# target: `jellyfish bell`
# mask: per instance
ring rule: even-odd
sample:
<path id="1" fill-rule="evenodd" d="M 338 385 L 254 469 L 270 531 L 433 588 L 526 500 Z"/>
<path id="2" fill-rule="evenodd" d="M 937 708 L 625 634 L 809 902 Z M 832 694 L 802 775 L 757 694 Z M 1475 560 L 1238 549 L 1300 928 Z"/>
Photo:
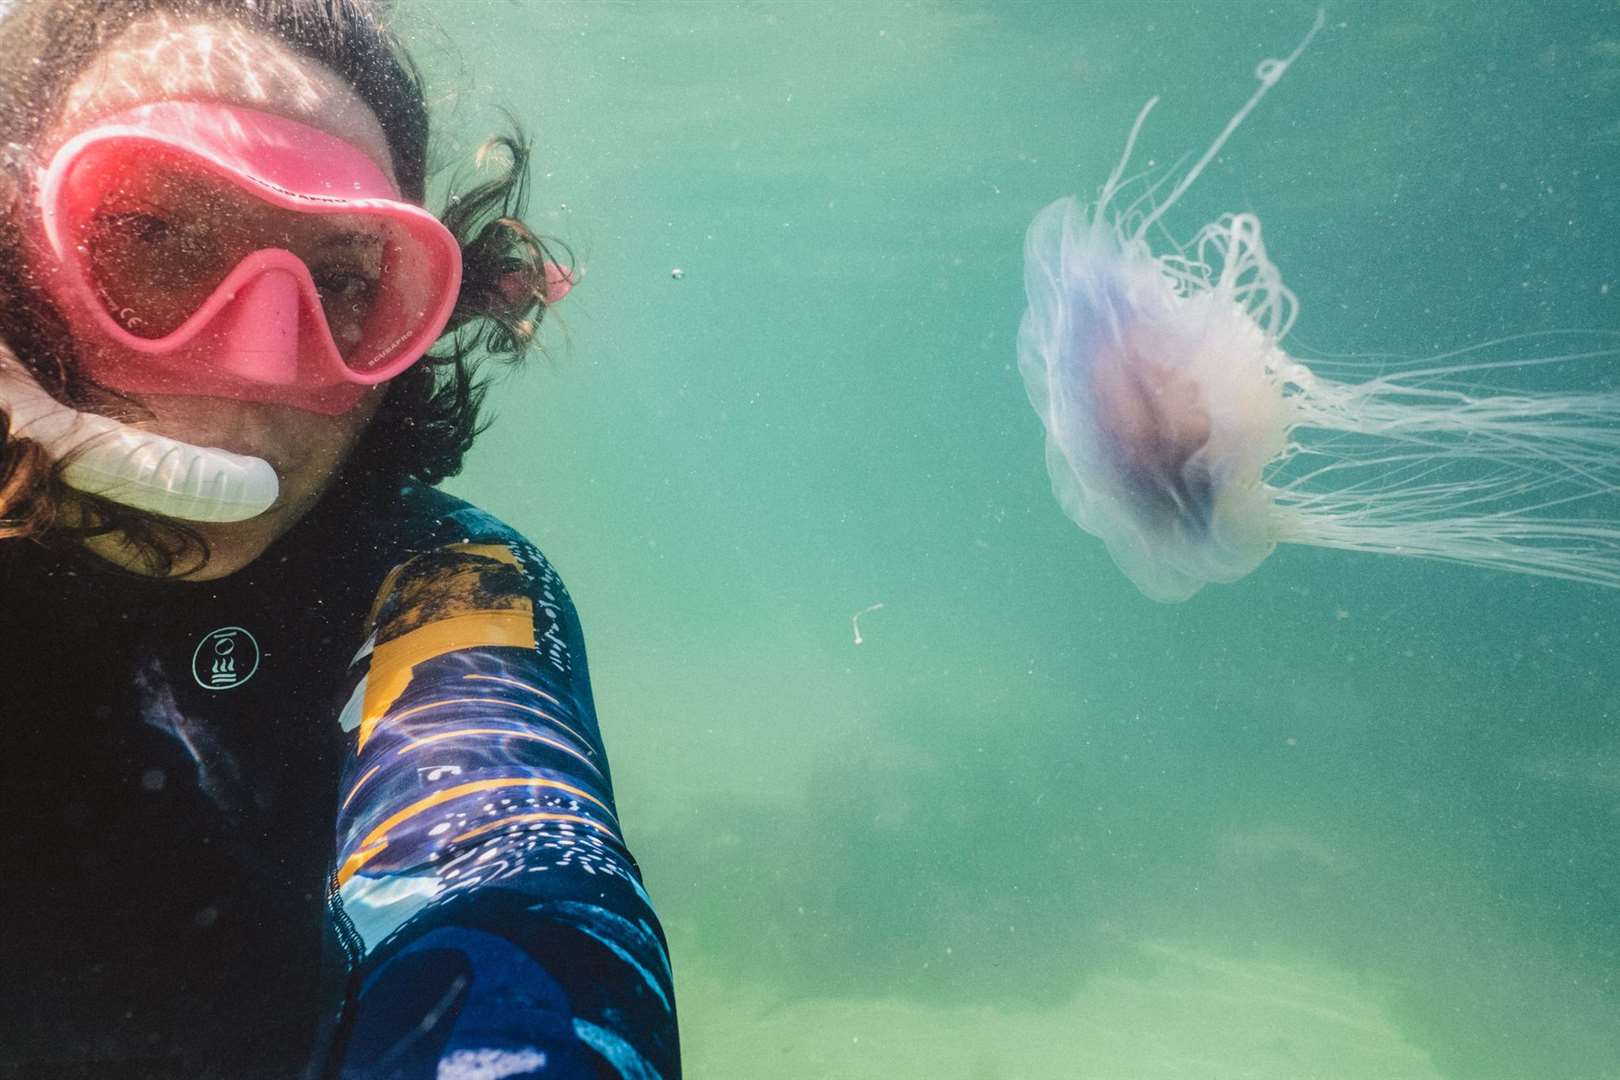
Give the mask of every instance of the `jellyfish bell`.
<path id="1" fill-rule="evenodd" d="M 1270 498 L 1261 479 L 1267 464 L 1285 450 L 1287 422 L 1281 387 L 1270 362 L 1280 353 L 1264 328 L 1221 287 L 1188 292 L 1143 245 L 1122 248 L 1114 224 L 1067 199 L 1046 208 L 1030 229 L 1026 251 L 1030 305 L 1020 331 L 1020 364 L 1032 402 L 1047 424 L 1047 460 L 1055 495 L 1072 520 L 1104 541 L 1118 564 L 1152 599 L 1185 600 L 1207 581 L 1236 581 L 1262 562 L 1277 541 L 1266 526 Z M 1233 235 L 1246 237 L 1248 225 L 1239 221 Z"/>
<path id="2" fill-rule="evenodd" d="M 1122 198 L 1131 152 L 1155 98 L 1140 111 L 1121 157 L 1093 205 L 1062 198 L 1038 213 L 1025 238 L 1026 309 L 1019 333 L 1019 362 L 1028 395 L 1046 430 L 1046 457 L 1055 497 L 1074 523 L 1103 540 L 1117 564 L 1147 597 L 1168 602 L 1187 599 L 1208 582 L 1233 582 L 1252 571 L 1282 542 L 1421 556 L 1620 587 L 1620 526 L 1577 514 L 1584 504 L 1620 488 L 1620 394 L 1482 393 L 1486 374 L 1616 356 L 1615 335 L 1592 334 L 1561 354 L 1526 358 L 1479 349 L 1419 362 L 1350 363 L 1315 371 L 1283 349 L 1297 305 L 1266 250 L 1257 216 L 1230 213 L 1203 227 L 1188 244 L 1149 245 L 1148 235 L 1320 30 L 1321 14 L 1289 57 L 1260 64 L 1257 89 L 1205 152 L 1154 206 L 1155 186 L 1128 204 Z"/>

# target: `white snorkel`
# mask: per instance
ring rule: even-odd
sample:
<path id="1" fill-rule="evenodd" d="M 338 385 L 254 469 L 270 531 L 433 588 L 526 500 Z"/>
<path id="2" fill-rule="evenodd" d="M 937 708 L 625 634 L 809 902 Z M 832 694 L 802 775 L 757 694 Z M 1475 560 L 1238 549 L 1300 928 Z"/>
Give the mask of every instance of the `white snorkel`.
<path id="1" fill-rule="evenodd" d="M 264 460 L 209 447 L 199 447 L 101 415 L 77 411 L 49 396 L 25 368 L 0 352 L 0 410 L 9 416 L 9 438 L 36 441 L 53 460 L 64 461 L 63 480 L 74 489 L 147 512 L 190 522 L 238 522 L 263 513 L 278 498 L 279 484 L 275 470 Z"/>

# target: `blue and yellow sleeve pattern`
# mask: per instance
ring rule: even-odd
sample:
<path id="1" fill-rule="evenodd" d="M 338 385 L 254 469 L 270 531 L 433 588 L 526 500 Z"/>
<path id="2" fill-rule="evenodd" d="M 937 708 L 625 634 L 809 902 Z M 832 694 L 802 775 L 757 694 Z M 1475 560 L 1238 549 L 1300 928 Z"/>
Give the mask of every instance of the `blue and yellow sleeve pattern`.
<path id="1" fill-rule="evenodd" d="M 680 1073 L 674 1005 L 666 942 L 622 834 L 594 712 L 577 618 L 561 582 L 539 552 L 513 533 L 488 541 L 455 542 L 414 556 L 389 574 L 369 615 L 370 637 L 353 662 L 353 691 L 341 720 L 351 739 L 341 784 L 333 914 L 349 970 L 344 1012 L 333 1043 L 328 1075 L 348 1080 L 477 1076 L 670 1080 Z"/>

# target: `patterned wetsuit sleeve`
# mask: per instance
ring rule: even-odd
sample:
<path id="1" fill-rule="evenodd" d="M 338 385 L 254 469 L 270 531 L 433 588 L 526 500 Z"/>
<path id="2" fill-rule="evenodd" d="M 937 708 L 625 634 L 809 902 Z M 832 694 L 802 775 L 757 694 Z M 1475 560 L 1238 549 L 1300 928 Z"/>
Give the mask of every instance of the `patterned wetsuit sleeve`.
<path id="1" fill-rule="evenodd" d="M 675 1078 L 679 1067 L 672 985 L 665 940 L 621 833 L 586 674 L 582 639 L 571 602 L 548 563 L 526 542 L 451 545 L 414 557 L 389 576 L 370 615 L 372 635 L 355 661 L 353 694 L 342 716 L 351 741 L 343 773 L 333 913 L 350 971 L 342 1016 L 327 1060 L 329 1075 L 346 1080 L 415 1080 L 420 1077 Z"/>

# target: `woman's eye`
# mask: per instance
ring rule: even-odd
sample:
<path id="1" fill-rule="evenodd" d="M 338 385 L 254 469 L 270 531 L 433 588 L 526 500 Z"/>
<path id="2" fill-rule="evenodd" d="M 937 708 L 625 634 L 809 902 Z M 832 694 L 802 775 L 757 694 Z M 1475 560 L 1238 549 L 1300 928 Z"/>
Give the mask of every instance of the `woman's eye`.
<path id="1" fill-rule="evenodd" d="M 112 213 L 99 216 L 95 223 L 95 232 L 109 238 L 132 240 L 147 243 L 160 242 L 168 237 L 171 229 L 169 222 L 163 218 L 147 212 L 134 211 L 119 213 Z"/>
<path id="2" fill-rule="evenodd" d="M 201 221 L 185 222 L 143 210 L 104 213 L 93 220 L 87 240 L 93 256 L 127 263 L 131 272 L 137 266 L 156 283 L 174 283 L 212 275 L 218 271 L 218 262 L 226 256 L 225 241 L 210 224 Z"/>
<path id="3" fill-rule="evenodd" d="M 344 269 L 320 269 L 312 275 L 323 301 L 363 302 L 369 300 L 376 284 L 374 279 L 362 273 Z"/>

